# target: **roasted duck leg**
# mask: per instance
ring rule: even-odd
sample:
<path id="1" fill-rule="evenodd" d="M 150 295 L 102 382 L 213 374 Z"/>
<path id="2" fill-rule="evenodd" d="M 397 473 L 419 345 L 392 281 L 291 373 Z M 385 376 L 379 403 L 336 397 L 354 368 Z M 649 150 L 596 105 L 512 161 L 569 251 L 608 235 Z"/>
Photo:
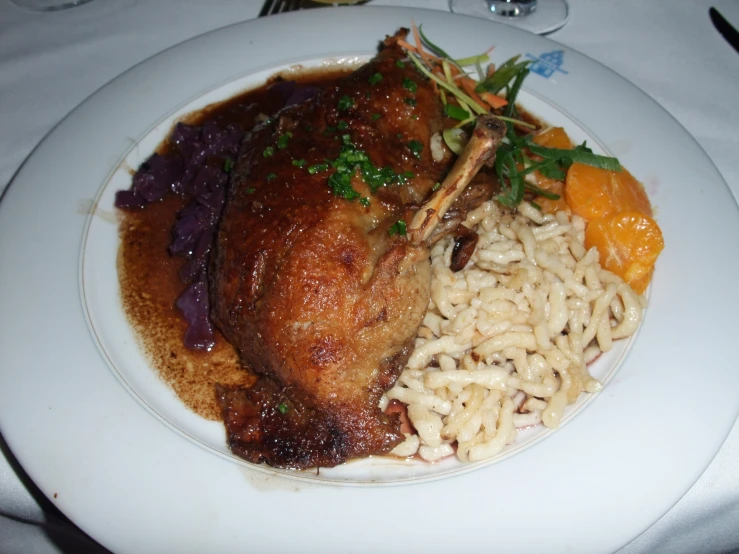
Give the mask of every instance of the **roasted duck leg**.
<path id="1" fill-rule="evenodd" d="M 407 60 L 396 40 L 402 33 L 386 40 L 380 55 L 319 97 L 285 111 L 245 140 L 231 180 L 229 195 L 217 237 L 211 271 L 212 317 L 226 338 L 238 349 L 243 365 L 261 376 L 252 388 L 217 388 L 230 447 L 246 460 L 287 468 L 331 467 L 353 458 L 388 452 L 402 440 L 399 417 L 382 413 L 377 406 L 381 395 L 392 386 L 405 365 L 429 301 L 430 269 L 426 240 L 444 212 L 484 164 L 492 158 L 506 128 L 498 119 L 486 118 L 479 123 L 467 149 L 450 173 L 450 160 L 432 161 L 429 144 L 431 136 L 442 129 L 441 107 L 435 92 Z M 403 224 L 418 210 L 405 235 Z M 445 174 L 443 185 L 428 199 L 432 190 Z M 355 164 L 343 174 L 344 164 Z"/>

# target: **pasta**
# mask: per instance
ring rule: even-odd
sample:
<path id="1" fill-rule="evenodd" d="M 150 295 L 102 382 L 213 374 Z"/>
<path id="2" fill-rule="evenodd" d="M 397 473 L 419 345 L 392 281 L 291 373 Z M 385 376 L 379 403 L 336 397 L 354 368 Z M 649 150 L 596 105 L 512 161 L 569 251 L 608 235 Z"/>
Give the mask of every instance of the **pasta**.
<path id="1" fill-rule="evenodd" d="M 471 212 L 463 224 L 480 234 L 477 248 L 466 268 L 454 274 L 449 268 L 454 243 L 451 236 L 441 240 L 431 249 L 432 281 L 430 305 L 406 368 L 382 403 L 394 400 L 407 405 L 407 413 L 416 433 L 406 433 L 406 440 L 392 451 L 397 456 L 417 455 L 430 462 L 455 454 L 462 462 L 474 462 L 496 456 L 517 438 L 517 429 L 540 424 L 557 429 L 566 409 L 582 392 L 597 393 L 603 386 L 589 374 L 587 364 L 613 347 L 613 341 L 633 335 L 641 320 L 647 301 L 616 275 L 600 268 L 598 250 L 584 248 L 585 221 L 562 212 L 546 215 L 524 201 L 514 213 L 490 200 Z"/>

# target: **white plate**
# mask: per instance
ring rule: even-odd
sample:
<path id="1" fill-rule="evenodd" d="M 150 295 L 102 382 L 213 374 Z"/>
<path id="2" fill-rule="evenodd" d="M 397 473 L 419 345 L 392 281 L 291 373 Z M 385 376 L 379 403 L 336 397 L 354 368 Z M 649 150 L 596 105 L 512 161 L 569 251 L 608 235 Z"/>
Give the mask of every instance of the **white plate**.
<path id="1" fill-rule="evenodd" d="M 0 306 L 4 325 L 0 338 L 0 427 L 13 452 L 40 488 L 84 530 L 113 551 L 300 552 L 397 550 L 433 552 L 483 547 L 506 551 L 612 551 L 629 541 L 669 509 L 703 472 L 727 434 L 739 410 L 736 394 L 739 377 L 729 364 L 731 340 L 739 334 L 739 323 L 729 296 L 739 264 L 697 226 L 700 214 L 721 223 L 722 236 L 739 236 L 739 219 L 733 198 L 708 158 L 680 126 L 640 90 L 593 61 L 550 40 L 482 21 L 432 11 L 377 8 L 351 8 L 303 12 L 235 25 L 186 42 L 137 66 L 93 95 L 50 134 L 22 168 L 0 204 Z M 168 412 L 149 370 L 137 374 L 118 357 L 135 360 L 138 351 L 110 293 L 118 285 L 105 257 L 106 202 L 123 160 L 147 155 L 147 143 L 166 130 L 167 118 L 272 68 L 320 59 L 371 54 L 380 38 L 414 19 L 454 56 L 476 53 L 495 43 L 498 62 L 516 53 L 550 60 L 526 81 L 529 100 L 541 103 L 544 117 L 563 117 L 616 156 L 648 186 L 667 244 L 659 261 L 649 309 L 640 334 L 620 371 L 579 417 L 543 441 L 496 464 L 453 477 L 404 486 L 352 486 L 293 480 L 218 456 L 217 431 L 194 432 L 173 398 Z M 106 183 L 96 217 L 88 218 L 84 209 Z M 334 481 L 366 482 L 366 467 Z M 563 50 L 562 64 L 543 53 Z M 202 449 L 182 435 L 211 444 Z M 100 343 L 88 330 L 87 313 Z M 100 345 L 114 368 L 108 370 Z"/>
<path id="2" fill-rule="evenodd" d="M 94 203 L 96 217 L 89 217 L 82 244 L 81 289 L 83 307 L 92 334 L 108 365 L 121 382 L 146 408 L 189 440 L 235 462 L 269 474 L 278 473 L 286 477 L 303 481 L 365 485 L 413 483 L 462 473 L 501 461 L 555 432 L 541 425 L 519 431 L 517 440 L 492 459 L 475 463 L 461 463 L 453 457 L 431 464 L 418 460 L 403 460 L 386 457 L 372 457 L 317 472 L 277 471 L 266 466 L 254 466 L 231 454 L 226 442 L 223 422 L 207 421 L 188 409 L 150 367 L 144 350 L 129 347 L 137 342 L 137 337 L 128 323 L 121 304 L 117 266 L 119 235 L 113 214 L 116 191 L 130 188 L 132 181 L 131 168 L 139 167 L 165 138 L 177 121 L 214 103 L 228 99 L 242 91 L 258 87 L 277 72 L 288 77 L 291 73 L 338 66 L 357 67 L 370 58 L 353 56 L 349 58 L 309 59 L 247 75 L 212 90 L 168 115 L 140 140 L 131 145 L 117 168 L 103 185 Z M 526 90 L 522 90 L 519 99 L 529 112 L 552 125 L 565 127 L 571 139 L 578 144 L 585 141 L 599 153 L 608 153 L 605 148 L 576 121 L 550 103 Z M 591 364 L 590 373 L 604 383 L 610 382 L 633 341 L 629 340 L 616 342 L 613 349 Z M 582 393 L 577 401 L 566 409 L 560 428 L 582 410 L 596 396 Z"/>

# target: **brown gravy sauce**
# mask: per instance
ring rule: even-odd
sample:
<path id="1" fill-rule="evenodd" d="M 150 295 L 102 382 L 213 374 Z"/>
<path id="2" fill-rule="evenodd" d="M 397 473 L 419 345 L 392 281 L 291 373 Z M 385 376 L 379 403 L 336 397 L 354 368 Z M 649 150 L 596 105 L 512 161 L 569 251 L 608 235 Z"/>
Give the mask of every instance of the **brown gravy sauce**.
<path id="1" fill-rule="evenodd" d="M 118 210 L 120 245 L 118 255 L 118 272 L 124 311 L 149 362 L 163 381 L 169 385 L 188 408 L 206 419 L 221 420 L 221 415 L 215 394 L 215 384 L 251 386 L 257 377 L 241 366 L 235 350 L 216 329 L 216 346 L 209 352 L 196 352 L 185 347 L 182 339 L 188 326 L 174 302 L 187 286 L 179 278 L 178 271 L 185 262 L 184 258 L 171 256 L 168 251 L 177 214 L 189 200 L 172 194 L 160 201 L 138 210 Z M 281 78 L 276 75 L 265 85 L 186 116 L 181 122 L 199 126 L 211 119 L 220 125 L 235 124 L 246 130 L 252 128 L 261 114 L 272 114 L 280 107 L 266 88 Z M 352 69 L 333 69 L 286 75 L 289 79 L 321 87 L 327 86 Z M 171 146 L 166 139 L 156 150 L 165 156 Z"/>

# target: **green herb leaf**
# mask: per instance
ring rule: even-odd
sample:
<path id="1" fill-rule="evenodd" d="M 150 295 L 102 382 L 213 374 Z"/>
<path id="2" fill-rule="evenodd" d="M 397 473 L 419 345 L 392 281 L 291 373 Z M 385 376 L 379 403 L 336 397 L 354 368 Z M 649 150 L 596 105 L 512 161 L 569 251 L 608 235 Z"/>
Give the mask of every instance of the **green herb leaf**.
<path id="1" fill-rule="evenodd" d="M 223 169 L 226 173 L 230 173 L 234 165 L 234 161 L 232 158 L 228 157 L 225 160 Z"/>
<path id="2" fill-rule="evenodd" d="M 408 77 L 405 77 L 403 80 L 402 85 L 405 89 L 412 93 L 416 92 L 418 87 L 416 83 Z"/>
<path id="3" fill-rule="evenodd" d="M 263 157 L 265 157 L 265 158 L 273 156 L 275 151 L 273 147 L 269 146 L 265 148 L 263 152 Z"/>
<path id="4" fill-rule="evenodd" d="M 382 81 L 383 77 L 381 73 L 374 73 L 369 79 L 369 85 L 373 85 L 377 84 Z"/>
<path id="5" fill-rule="evenodd" d="M 525 182 L 522 175 L 519 174 L 514 156 L 514 150 L 506 145 L 501 145 L 496 154 L 496 159 L 494 167 L 501 183 L 501 193 L 497 196 L 497 200 L 502 204 L 509 207 L 514 208 L 523 200 L 525 189 Z"/>
<path id="6" fill-rule="evenodd" d="M 559 164 L 548 164 L 542 166 L 539 170 L 543 176 L 553 180 L 562 181 L 566 178 L 566 170 L 559 166 Z"/>
<path id="7" fill-rule="evenodd" d="M 506 95 L 506 99 L 508 102 L 504 109 L 504 116 L 509 117 L 516 117 L 517 113 L 515 102 L 521 86 L 525 78 L 530 72 L 525 66 L 521 71 L 516 74 L 515 78 Z"/>
<path id="8" fill-rule="evenodd" d="M 399 68 L 404 68 L 406 64 L 402 61 L 400 60 L 396 60 L 395 65 Z"/>
<path id="9" fill-rule="evenodd" d="M 388 228 L 388 235 L 391 236 L 398 235 L 402 236 L 406 236 L 407 232 L 407 228 L 405 220 L 398 220 L 397 222 Z"/>
<path id="10" fill-rule="evenodd" d="M 286 404 L 282 403 L 277 407 L 277 408 L 280 413 L 284 415 L 289 411 L 289 408 Z"/>
<path id="11" fill-rule="evenodd" d="M 288 145 L 290 139 L 293 136 L 291 132 L 287 132 L 279 137 L 277 141 L 277 147 L 280 149 L 285 149 Z"/>
<path id="12" fill-rule="evenodd" d="M 247 188 L 245 191 L 246 194 L 251 194 L 255 192 L 255 188 Z"/>
<path id="13" fill-rule="evenodd" d="M 331 175 L 328 180 L 328 184 L 335 195 L 350 201 L 357 199 L 361 195 L 351 186 L 351 175 L 348 173 L 340 173 L 338 172 Z"/>
<path id="14" fill-rule="evenodd" d="M 305 159 L 294 159 L 296 160 L 292 160 L 292 165 L 297 167 L 302 168 L 304 167 L 306 162 Z"/>
<path id="15" fill-rule="evenodd" d="M 457 105 L 446 103 L 443 109 L 445 115 L 451 118 L 455 119 L 459 121 L 465 121 L 471 117 L 471 113 Z"/>
<path id="16" fill-rule="evenodd" d="M 381 114 L 377 113 L 376 113 L 371 116 L 371 118 L 374 122 L 375 121 L 379 120 L 382 116 Z"/>
<path id="17" fill-rule="evenodd" d="M 354 100 L 350 97 L 344 94 L 339 100 L 337 107 L 339 111 L 344 111 L 348 110 L 354 106 Z"/>
<path id="18" fill-rule="evenodd" d="M 359 200 L 359 202 L 362 206 L 367 207 L 371 206 L 370 205 L 370 201 L 369 199 L 365 197 L 361 197 Z"/>
<path id="19" fill-rule="evenodd" d="M 405 98 L 404 101 L 405 104 L 412 106 L 416 106 L 417 104 L 417 100 L 413 98 Z"/>
<path id="20" fill-rule="evenodd" d="M 433 52 L 439 57 L 443 58 L 452 59 L 445 51 L 435 44 L 429 40 L 423 31 L 423 25 L 419 25 L 418 29 L 422 42 Z"/>
<path id="21" fill-rule="evenodd" d="M 526 182 L 526 189 L 531 192 L 537 195 L 553 200 L 557 200 L 561 197 L 559 195 L 530 184 Z"/>
<path id="22" fill-rule="evenodd" d="M 339 122 L 336 127 L 339 130 L 344 130 L 348 129 L 349 125 L 347 122 L 342 120 L 342 121 Z"/>
<path id="23" fill-rule="evenodd" d="M 532 143 L 528 147 L 531 152 L 546 159 L 564 160 L 569 161 L 569 164 L 576 162 L 611 171 L 621 171 L 622 167 L 617 158 L 609 157 L 595 154 L 584 144 L 580 145 L 573 149 L 559 149 L 543 147 Z"/>
<path id="24" fill-rule="evenodd" d="M 421 159 L 421 154 L 423 150 L 423 145 L 420 141 L 416 140 L 411 140 L 407 145 L 409 149 L 417 159 Z"/>
<path id="25" fill-rule="evenodd" d="M 276 179 L 276 174 L 274 173 L 270 173 L 266 176 L 266 180 L 269 182 L 270 182 Z"/>
<path id="26" fill-rule="evenodd" d="M 476 87 L 476 92 L 489 92 L 496 94 L 506 87 L 523 71 L 531 64 L 531 60 L 526 60 L 518 63 L 519 56 L 518 55 L 511 58 L 499 66 L 493 74 L 479 83 Z M 513 103 L 509 99 L 509 104 Z"/>
<path id="27" fill-rule="evenodd" d="M 317 164 L 309 167 L 308 169 L 308 173 L 312 175 L 317 173 L 320 172 L 326 171 L 329 167 L 327 163 L 320 163 L 322 164 Z"/>

